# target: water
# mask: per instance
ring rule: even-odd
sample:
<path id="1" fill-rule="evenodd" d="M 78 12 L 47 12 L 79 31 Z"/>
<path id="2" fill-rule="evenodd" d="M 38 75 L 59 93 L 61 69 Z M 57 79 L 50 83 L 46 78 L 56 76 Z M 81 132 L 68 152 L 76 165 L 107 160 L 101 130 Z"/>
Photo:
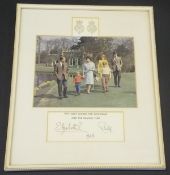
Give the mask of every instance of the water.
<path id="1" fill-rule="evenodd" d="M 38 86 L 42 83 L 48 81 L 56 80 L 56 75 L 55 77 L 54 73 L 44 72 L 36 72 L 35 75 L 35 79 L 34 84 L 36 88 Z"/>

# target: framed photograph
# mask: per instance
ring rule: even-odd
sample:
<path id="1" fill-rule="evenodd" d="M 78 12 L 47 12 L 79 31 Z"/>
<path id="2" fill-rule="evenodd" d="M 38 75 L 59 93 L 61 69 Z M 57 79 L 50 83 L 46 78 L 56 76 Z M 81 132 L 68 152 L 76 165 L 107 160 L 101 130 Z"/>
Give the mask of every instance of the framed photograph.
<path id="1" fill-rule="evenodd" d="M 161 170 L 165 169 L 165 162 L 161 115 L 158 78 L 154 27 L 153 12 L 153 7 L 149 6 L 107 6 L 73 5 L 51 5 L 17 4 L 17 10 L 13 70 L 9 116 L 7 142 L 6 146 L 5 171 L 36 170 L 97 169 L 140 169 Z"/>

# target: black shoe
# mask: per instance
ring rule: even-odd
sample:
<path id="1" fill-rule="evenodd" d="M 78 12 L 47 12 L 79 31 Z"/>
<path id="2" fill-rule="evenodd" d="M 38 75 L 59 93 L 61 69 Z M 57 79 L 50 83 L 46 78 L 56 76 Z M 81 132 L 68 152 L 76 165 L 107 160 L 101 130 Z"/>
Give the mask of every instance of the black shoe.
<path id="1" fill-rule="evenodd" d="M 67 94 L 66 96 L 65 94 L 64 98 L 68 98 Z"/>
<path id="2" fill-rule="evenodd" d="M 118 85 L 119 88 L 122 86 Z"/>
<path id="3" fill-rule="evenodd" d="M 59 99 L 62 100 L 62 98 L 63 97 L 59 96 Z"/>

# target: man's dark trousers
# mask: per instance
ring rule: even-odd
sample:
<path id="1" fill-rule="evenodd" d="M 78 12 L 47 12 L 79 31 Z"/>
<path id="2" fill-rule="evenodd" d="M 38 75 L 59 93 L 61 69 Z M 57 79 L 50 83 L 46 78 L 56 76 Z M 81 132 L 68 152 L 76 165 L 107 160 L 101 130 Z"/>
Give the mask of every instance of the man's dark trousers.
<path id="1" fill-rule="evenodd" d="M 59 97 L 63 97 L 62 96 L 66 97 L 67 95 L 67 80 L 65 79 L 61 80 L 57 79 L 58 89 L 58 93 Z"/>
<path id="2" fill-rule="evenodd" d="M 122 72 L 117 70 L 113 72 L 114 80 L 115 87 L 116 86 L 120 86 L 121 73 Z"/>

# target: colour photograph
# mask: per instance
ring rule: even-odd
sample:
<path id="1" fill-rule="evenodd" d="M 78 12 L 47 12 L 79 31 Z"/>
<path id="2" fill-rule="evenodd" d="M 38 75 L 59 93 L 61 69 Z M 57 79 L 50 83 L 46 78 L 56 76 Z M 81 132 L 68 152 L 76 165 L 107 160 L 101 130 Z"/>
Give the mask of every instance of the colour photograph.
<path id="1" fill-rule="evenodd" d="M 135 68 L 134 41 L 132 37 L 105 37 L 67 36 L 37 36 L 36 45 L 35 69 L 34 84 L 34 91 L 33 106 L 36 107 L 111 107 L 123 108 L 132 107 L 137 107 L 136 77 Z"/>

